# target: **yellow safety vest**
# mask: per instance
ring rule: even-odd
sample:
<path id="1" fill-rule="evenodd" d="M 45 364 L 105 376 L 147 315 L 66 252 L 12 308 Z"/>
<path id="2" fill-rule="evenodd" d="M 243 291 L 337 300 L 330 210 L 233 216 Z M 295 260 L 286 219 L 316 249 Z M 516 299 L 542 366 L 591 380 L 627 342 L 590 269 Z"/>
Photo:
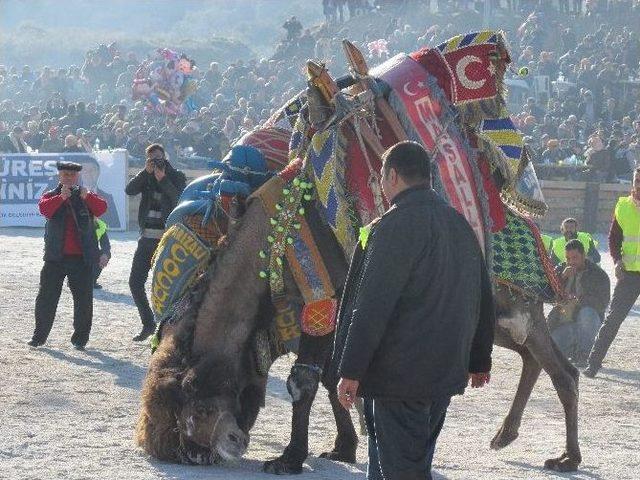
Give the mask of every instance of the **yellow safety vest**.
<path id="1" fill-rule="evenodd" d="M 553 252 L 558 259 L 562 262 L 566 262 L 566 254 L 565 249 L 567 241 L 563 235 L 553 240 L 552 246 Z M 577 232 L 578 237 L 576 238 L 584 245 L 585 256 L 589 253 L 591 242 L 593 240 L 590 234 L 585 232 Z M 597 246 L 596 242 L 593 243 Z"/>
<path id="2" fill-rule="evenodd" d="M 101 237 L 106 233 L 107 229 L 107 224 L 103 221 L 97 218 L 95 220 L 96 234 L 97 240 L 100 241 Z"/>
<path id="3" fill-rule="evenodd" d="M 640 211 L 633 201 L 631 196 L 619 198 L 615 210 L 615 218 L 623 231 L 622 252 L 622 260 L 626 271 L 640 272 Z"/>
<path id="4" fill-rule="evenodd" d="M 553 240 L 551 236 L 544 234 L 541 233 L 541 238 L 546 251 L 548 252 L 550 251 Z"/>

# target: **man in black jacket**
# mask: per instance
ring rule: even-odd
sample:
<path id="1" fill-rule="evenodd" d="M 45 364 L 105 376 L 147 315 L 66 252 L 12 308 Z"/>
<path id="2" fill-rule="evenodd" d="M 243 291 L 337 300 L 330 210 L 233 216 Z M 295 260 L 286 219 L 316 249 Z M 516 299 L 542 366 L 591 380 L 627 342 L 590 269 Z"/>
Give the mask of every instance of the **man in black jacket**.
<path id="1" fill-rule="evenodd" d="M 145 168 L 138 173 L 127 185 L 125 191 L 130 196 L 142 194 L 138 214 L 138 222 L 140 230 L 140 236 L 133 260 L 129 281 L 130 289 L 140 315 L 143 327 L 141 332 L 132 339 L 135 341 L 142 341 L 149 337 L 155 331 L 155 324 L 154 319 L 145 290 L 145 285 L 151 265 L 153 254 L 165 230 L 165 223 L 168 216 L 175 207 L 180 196 L 186 185 L 186 178 L 184 173 L 172 167 L 166 158 L 165 149 L 159 144 L 151 144 L 146 149 L 146 157 Z"/>
<path id="2" fill-rule="evenodd" d="M 382 187 L 391 206 L 382 217 L 361 231 L 360 240 L 353 257 L 340 308 L 331 374 L 339 376 L 338 395 L 342 405 L 349 409 L 357 396 L 363 397 L 369 437 L 369 479 L 403 480 L 431 478 L 431 464 L 437 438 L 442 427 L 451 396 L 463 393 L 470 377 L 474 388 L 489 382 L 495 318 L 491 285 L 481 250 L 471 228 L 463 217 L 441 199 L 430 187 L 430 159 L 423 147 L 415 142 L 401 142 L 385 152 L 382 170 Z"/>

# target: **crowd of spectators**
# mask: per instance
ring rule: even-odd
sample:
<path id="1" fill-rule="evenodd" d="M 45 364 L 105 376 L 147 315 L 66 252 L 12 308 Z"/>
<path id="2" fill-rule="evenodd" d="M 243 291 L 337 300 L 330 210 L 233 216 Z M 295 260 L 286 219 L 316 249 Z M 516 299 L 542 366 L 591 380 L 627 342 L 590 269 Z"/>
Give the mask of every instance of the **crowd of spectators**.
<path id="1" fill-rule="evenodd" d="M 508 73 L 513 91 L 523 92 L 522 102 L 510 105 L 517 125 L 525 132 L 534 159 L 545 176 L 545 165 L 567 167 L 575 175 L 609 182 L 626 177 L 640 161 L 640 40 L 636 29 L 640 15 L 639 0 L 488 0 L 484 1 L 444 0 L 391 2 L 383 0 L 322 0 L 326 23 L 306 28 L 294 16 L 283 23 L 284 33 L 270 58 L 240 59 L 229 65 L 199 65 L 194 74 L 199 82 L 195 98 L 198 109 L 191 114 L 174 117 L 148 111 L 140 101 L 131 101 L 131 86 L 139 61 L 135 54 L 123 52 L 117 44 L 101 45 L 87 52 L 82 65 L 56 69 L 0 65 L 0 152 L 38 151 L 43 152 L 89 151 L 98 148 L 127 148 L 132 157 L 142 157 L 146 145 L 156 141 L 166 146 L 170 157 L 188 163 L 190 158 L 222 158 L 234 140 L 251 130 L 304 87 L 303 63 L 308 57 L 326 60 L 335 76 L 346 72 L 339 41 L 348 36 L 374 57 L 372 63 L 402 51 L 412 51 L 423 45 L 433 45 L 463 31 L 433 14 L 439 12 L 474 13 L 485 16 L 488 25 L 500 25 L 501 19 L 517 17 L 514 28 L 507 28 L 515 71 L 529 70 L 527 76 Z M 385 52 L 371 50 L 371 43 L 383 39 L 386 46 Z M 374 18 L 387 15 L 388 21 L 375 24 Z M 349 35 L 359 24 L 361 33 L 356 38 Z"/>

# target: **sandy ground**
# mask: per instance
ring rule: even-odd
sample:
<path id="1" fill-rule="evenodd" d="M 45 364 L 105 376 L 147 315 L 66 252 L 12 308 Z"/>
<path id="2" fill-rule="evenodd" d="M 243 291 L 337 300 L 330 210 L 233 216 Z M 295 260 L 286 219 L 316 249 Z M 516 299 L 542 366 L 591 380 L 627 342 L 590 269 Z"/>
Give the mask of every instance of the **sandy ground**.
<path id="1" fill-rule="evenodd" d="M 263 460 L 275 457 L 289 441 L 290 401 L 284 383 L 293 358 L 281 358 L 272 368 L 266 407 L 260 414 L 246 459 L 225 467 L 195 467 L 167 464 L 149 458 L 135 447 L 132 433 L 138 410 L 140 388 L 149 358 L 148 347 L 131 342 L 140 324 L 127 288 L 128 273 L 135 245 L 134 233 L 111 233 L 114 258 L 100 279 L 105 289 L 96 293 L 93 329 L 86 353 L 71 349 L 72 302 L 67 288 L 63 291 L 54 328 L 46 346 L 35 350 L 25 345 L 32 333 L 34 299 L 37 291 L 43 241 L 41 229 L 1 229 L 0 234 L 0 312 L 2 331 L 0 338 L 0 479 L 235 479 L 250 480 L 269 477 L 259 471 Z M 545 459 L 562 453 L 564 442 L 564 420 L 561 406 L 546 375 L 540 379 L 525 413 L 519 439 L 507 449 L 494 453 L 488 443 L 501 423 L 513 396 L 520 369 L 519 357 L 505 350 L 496 348 L 493 379 L 489 387 L 453 400 L 435 458 L 435 469 L 439 479 L 640 479 L 640 370 L 638 350 L 640 343 L 639 305 L 624 324 L 599 376 L 593 380 L 582 377 L 580 397 L 580 437 L 584 461 L 578 474 L 562 475 L 541 470 Z M 363 437 L 358 453 L 358 465 L 348 466 L 314 458 L 332 445 L 335 428 L 325 391 L 321 391 L 313 410 L 310 431 L 311 456 L 300 479 L 364 479 L 366 468 L 366 441 Z M 611 273 L 611 257 L 603 255 L 603 264 Z"/>

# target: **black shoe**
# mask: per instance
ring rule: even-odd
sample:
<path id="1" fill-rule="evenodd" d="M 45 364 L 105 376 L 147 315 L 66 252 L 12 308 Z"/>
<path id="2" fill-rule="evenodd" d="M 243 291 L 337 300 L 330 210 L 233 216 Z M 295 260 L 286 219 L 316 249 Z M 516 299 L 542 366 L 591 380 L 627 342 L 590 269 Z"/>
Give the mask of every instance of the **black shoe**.
<path id="1" fill-rule="evenodd" d="M 85 351 L 85 346 L 81 344 L 75 343 L 72 342 L 73 347 L 77 350 L 80 351 Z"/>
<path id="2" fill-rule="evenodd" d="M 149 337 L 154 334 L 155 330 L 155 326 L 144 326 L 140 333 L 137 335 L 133 337 L 133 341 L 138 342 L 144 341 L 145 340 Z"/>
<path id="3" fill-rule="evenodd" d="M 589 378 L 594 378 L 597 374 L 600 369 L 600 367 L 592 366 L 593 365 L 588 365 L 583 371 L 583 375 L 584 375 Z"/>
<path id="4" fill-rule="evenodd" d="M 44 343 L 44 342 L 31 339 L 28 343 L 28 345 L 34 348 L 36 348 L 43 345 Z"/>
<path id="5" fill-rule="evenodd" d="M 95 289 L 101 289 L 103 288 L 100 284 L 96 282 L 93 287 Z"/>

